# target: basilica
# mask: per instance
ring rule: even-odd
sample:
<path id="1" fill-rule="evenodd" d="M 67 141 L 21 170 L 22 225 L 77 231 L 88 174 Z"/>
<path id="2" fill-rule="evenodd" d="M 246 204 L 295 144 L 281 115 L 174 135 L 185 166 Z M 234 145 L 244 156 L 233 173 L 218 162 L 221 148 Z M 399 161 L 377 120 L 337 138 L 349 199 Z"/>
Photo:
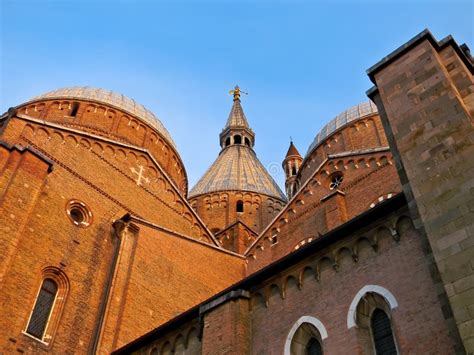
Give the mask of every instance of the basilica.
<path id="1" fill-rule="evenodd" d="M 474 354 L 474 62 L 467 45 L 458 45 L 451 36 L 439 41 L 426 29 L 366 71 L 374 86 L 367 91 L 368 101 L 354 105 L 327 122 L 306 150 L 291 141 L 286 156 L 280 158 L 286 179 L 283 192 L 257 157 L 254 146 L 258 137 L 245 113 L 239 86 L 234 87 L 229 116 L 222 119 L 223 128 L 216 140 L 222 150 L 194 187 L 189 186 L 185 167 L 170 133 L 153 113 L 132 99 L 101 88 L 71 87 L 49 91 L 7 110 L 0 118 L 0 353 L 107 354 L 394 354 Z"/>

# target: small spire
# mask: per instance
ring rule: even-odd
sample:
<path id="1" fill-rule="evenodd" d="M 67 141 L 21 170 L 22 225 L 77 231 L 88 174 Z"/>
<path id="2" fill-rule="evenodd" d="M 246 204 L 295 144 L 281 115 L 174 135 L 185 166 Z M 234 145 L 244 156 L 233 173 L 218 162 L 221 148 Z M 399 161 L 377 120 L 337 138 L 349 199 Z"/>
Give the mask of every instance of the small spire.
<path id="1" fill-rule="evenodd" d="M 293 143 L 293 142 L 290 136 L 290 145 L 286 155 L 286 157 L 285 159 L 291 156 L 294 156 L 301 157 L 301 156 L 297 149 Z"/>

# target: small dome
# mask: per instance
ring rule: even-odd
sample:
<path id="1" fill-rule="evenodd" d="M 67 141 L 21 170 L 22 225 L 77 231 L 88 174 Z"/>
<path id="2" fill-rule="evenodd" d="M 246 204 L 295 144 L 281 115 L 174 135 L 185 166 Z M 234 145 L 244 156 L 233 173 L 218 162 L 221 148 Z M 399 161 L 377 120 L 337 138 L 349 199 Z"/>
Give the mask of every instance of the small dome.
<path id="1" fill-rule="evenodd" d="M 134 116 L 148 124 L 154 128 L 167 139 L 172 146 L 176 149 L 176 146 L 169 133 L 162 123 L 153 113 L 131 98 L 115 92 L 99 88 L 87 87 L 76 87 L 60 88 L 32 98 L 29 102 L 44 100 L 65 99 L 73 99 L 89 101 L 93 101 L 111 106 L 128 113 Z"/>
<path id="2" fill-rule="evenodd" d="M 312 143 L 309 147 L 306 156 L 308 156 L 322 141 L 328 137 L 333 133 L 347 124 L 351 122 L 373 114 L 378 113 L 376 105 L 370 101 L 356 105 L 341 113 L 326 124 L 315 137 Z"/>

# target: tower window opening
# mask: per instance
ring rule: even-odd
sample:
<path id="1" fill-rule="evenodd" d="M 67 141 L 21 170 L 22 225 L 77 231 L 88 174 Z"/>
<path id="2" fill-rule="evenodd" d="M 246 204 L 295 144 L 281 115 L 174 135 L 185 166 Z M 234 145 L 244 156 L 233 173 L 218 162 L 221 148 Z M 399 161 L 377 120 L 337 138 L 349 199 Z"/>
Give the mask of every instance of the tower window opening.
<path id="1" fill-rule="evenodd" d="M 236 212 L 244 212 L 244 206 L 243 201 L 239 200 L 238 202 L 237 200 L 236 208 Z"/>
<path id="2" fill-rule="evenodd" d="M 297 167 L 293 166 L 291 172 L 292 170 L 292 176 L 296 175 L 297 173 L 296 168 Z"/>
<path id="3" fill-rule="evenodd" d="M 79 103 L 75 102 L 72 105 L 71 110 L 69 116 L 74 117 L 76 117 L 79 107 Z"/>
<path id="4" fill-rule="evenodd" d="M 230 144 L 230 137 L 228 137 L 225 141 L 225 147 L 229 146 Z"/>
<path id="5" fill-rule="evenodd" d="M 245 141 L 245 145 L 248 146 L 250 146 L 250 141 L 246 136 L 244 140 Z"/>
<path id="6" fill-rule="evenodd" d="M 239 135 L 235 135 L 234 138 L 234 144 L 241 144 L 242 142 L 242 137 Z"/>

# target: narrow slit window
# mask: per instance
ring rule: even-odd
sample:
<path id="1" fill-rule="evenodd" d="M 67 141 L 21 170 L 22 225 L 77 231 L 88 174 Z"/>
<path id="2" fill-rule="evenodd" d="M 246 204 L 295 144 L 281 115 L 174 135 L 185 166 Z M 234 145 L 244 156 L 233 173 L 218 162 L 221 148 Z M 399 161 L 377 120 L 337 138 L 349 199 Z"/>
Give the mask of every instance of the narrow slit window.
<path id="1" fill-rule="evenodd" d="M 41 340 L 43 340 L 51 312 L 52 311 L 58 288 L 57 283 L 50 279 L 45 279 L 43 282 L 30 318 L 26 332 L 27 333 Z"/>
<path id="2" fill-rule="evenodd" d="M 68 116 L 75 117 L 76 117 L 79 107 L 79 103 L 75 102 L 74 102 L 71 107 L 70 115 Z"/>
<path id="3" fill-rule="evenodd" d="M 244 206 L 243 201 L 237 201 L 236 210 L 238 212 L 244 212 Z"/>

